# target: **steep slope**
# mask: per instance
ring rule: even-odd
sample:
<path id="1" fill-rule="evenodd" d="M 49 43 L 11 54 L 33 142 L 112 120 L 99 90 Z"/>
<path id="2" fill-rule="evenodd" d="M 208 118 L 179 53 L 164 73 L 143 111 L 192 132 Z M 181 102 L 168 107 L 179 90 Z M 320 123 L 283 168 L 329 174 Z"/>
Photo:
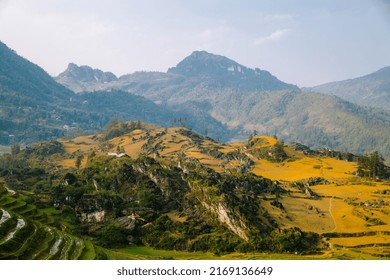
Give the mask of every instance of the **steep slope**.
<path id="1" fill-rule="evenodd" d="M 88 123 L 88 118 L 84 113 L 77 109 L 77 105 L 74 101 L 75 94 L 56 82 L 42 69 L 38 66 L 17 55 L 15 51 L 10 50 L 5 44 L 0 43 L 0 97 L 2 101 L 0 105 L 0 143 L 5 144 L 13 143 L 22 141 L 25 142 L 35 141 L 59 135 L 63 130 L 62 125 L 76 123 Z"/>
<path id="2" fill-rule="evenodd" d="M 338 96 L 349 101 L 360 105 L 369 106 L 386 109 L 387 111 L 390 107 L 390 67 L 385 67 L 371 74 L 358 78 L 324 84 L 310 88 L 311 92 L 312 91 Z"/>
<path id="3" fill-rule="evenodd" d="M 68 99 L 74 95 L 70 91 L 63 86 L 57 83 L 40 67 L 19 56 L 16 52 L 8 48 L 4 43 L 0 42 L 0 55 L 1 59 L 0 72 L 0 82 L 2 94 L 9 93 L 15 95 L 22 95 L 29 101 L 43 101 L 47 103 L 56 102 L 62 103 L 70 100 Z"/>

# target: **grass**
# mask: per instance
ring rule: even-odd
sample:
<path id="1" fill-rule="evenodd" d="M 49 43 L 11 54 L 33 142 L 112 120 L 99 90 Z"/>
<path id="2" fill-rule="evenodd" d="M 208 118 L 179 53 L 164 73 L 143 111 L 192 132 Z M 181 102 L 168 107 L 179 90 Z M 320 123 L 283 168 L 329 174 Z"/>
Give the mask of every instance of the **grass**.
<path id="1" fill-rule="evenodd" d="M 106 250 L 105 252 L 110 259 L 133 260 L 163 260 L 161 259 L 170 260 L 325 260 L 329 259 L 338 260 L 350 259 L 351 260 L 366 260 L 381 259 L 381 256 L 374 256 L 368 253 L 344 248 L 337 250 L 329 251 L 315 255 L 285 254 L 271 253 L 234 253 L 218 256 L 212 253 L 206 252 L 186 252 L 162 250 L 158 250 L 148 247 L 136 246 L 126 248 L 113 250 Z"/>
<path id="2" fill-rule="evenodd" d="M 96 255 L 95 253 L 95 249 L 91 241 L 87 240 L 84 240 L 84 244 L 85 246 L 83 250 L 82 255 L 81 254 L 80 259 L 85 260 L 91 260 L 95 259 Z"/>

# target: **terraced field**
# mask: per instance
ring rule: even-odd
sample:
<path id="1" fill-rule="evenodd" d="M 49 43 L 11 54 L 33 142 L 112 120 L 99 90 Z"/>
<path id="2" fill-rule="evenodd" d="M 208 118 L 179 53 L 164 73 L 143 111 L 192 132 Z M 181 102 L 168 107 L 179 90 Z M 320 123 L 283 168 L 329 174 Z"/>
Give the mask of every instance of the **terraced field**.
<path id="1" fill-rule="evenodd" d="M 50 226 L 54 219 L 41 210 L 36 208 L 36 206 L 28 204 L 23 200 L 23 195 L 12 194 L 14 195 L 3 195 L 0 199 L 0 259 L 34 259 L 38 260 L 47 259 L 51 259 L 64 260 L 69 259 L 73 260 L 80 259 L 96 259 L 95 247 L 90 241 L 79 238 Z"/>

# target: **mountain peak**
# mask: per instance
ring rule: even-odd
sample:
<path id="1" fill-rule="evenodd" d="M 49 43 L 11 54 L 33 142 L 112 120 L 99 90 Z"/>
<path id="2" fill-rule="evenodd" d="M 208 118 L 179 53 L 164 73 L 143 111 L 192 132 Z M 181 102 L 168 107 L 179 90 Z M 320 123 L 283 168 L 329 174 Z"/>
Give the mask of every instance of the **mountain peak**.
<path id="1" fill-rule="evenodd" d="M 67 69 L 56 77 L 55 76 L 55 80 L 69 88 L 75 92 L 80 92 L 87 91 L 91 90 L 90 86 L 92 87 L 96 85 L 100 85 L 112 82 L 119 80 L 113 73 L 109 72 L 104 72 L 99 69 L 93 69 L 92 67 L 84 65 L 85 66 L 79 66 L 74 63 L 69 63 Z"/>
<path id="2" fill-rule="evenodd" d="M 177 66 L 169 69 L 168 73 L 177 74 L 192 78 L 201 78 L 214 86 L 223 87 L 227 87 L 243 89 L 247 91 L 282 90 L 285 89 L 298 89 L 296 86 L 284 83 L 268 72 L 257 68 L 255 70 L 242 65 L 224 56 L 210 53 L 206 51 L 195 51 L 177 64 Z"/>
<path id="3" fill-rule="evenodd" d="M 103 72 L 102 70 L 98 69 L 93 69 L 92 67 L 84 65 L 82 66 L 78 66 L 77 64 L 73 63 L 69 63 L 67 68 L 63 73 L 59 74 L 59 78 L 67 77 L 71 77 L 76 78 L 80 80 L 89 81 L 103 82 L 103 83 L 117 80 L 117 78 L 113 73 L 109 72 Z"/>
<path id="4" fill-rule="evenodd" d="M 238 66 L 238 63 L 226 57 L 209 53 L 206 51 L 194 51 L 191 55 L 187 56 L 187 57 L 177 64 L 177 66 L 169 69 L 168 72 L 190 76 L 197 75 L 203 75 L 207 76 L 216 72 L 225 72 L 231 67 Z M 247 68 L 241 65 L 240 65 L 243 68 Z"/>

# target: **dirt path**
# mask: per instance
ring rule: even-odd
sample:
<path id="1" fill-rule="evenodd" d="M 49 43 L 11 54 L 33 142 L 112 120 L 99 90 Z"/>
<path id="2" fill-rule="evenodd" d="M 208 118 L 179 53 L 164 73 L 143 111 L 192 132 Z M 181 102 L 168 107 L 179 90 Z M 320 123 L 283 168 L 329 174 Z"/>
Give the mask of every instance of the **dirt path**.
<path id="1" fill-rule="evenodd" d="M 332 232 L 336 230 L 337 227 L 335 219 L 332 213 L 332 202 L 333 198 L 334 197 L 330 198 L 329 203 L 329 213 L 333 221 L 334 225 L 334 229 L 332 229 Z"/>

